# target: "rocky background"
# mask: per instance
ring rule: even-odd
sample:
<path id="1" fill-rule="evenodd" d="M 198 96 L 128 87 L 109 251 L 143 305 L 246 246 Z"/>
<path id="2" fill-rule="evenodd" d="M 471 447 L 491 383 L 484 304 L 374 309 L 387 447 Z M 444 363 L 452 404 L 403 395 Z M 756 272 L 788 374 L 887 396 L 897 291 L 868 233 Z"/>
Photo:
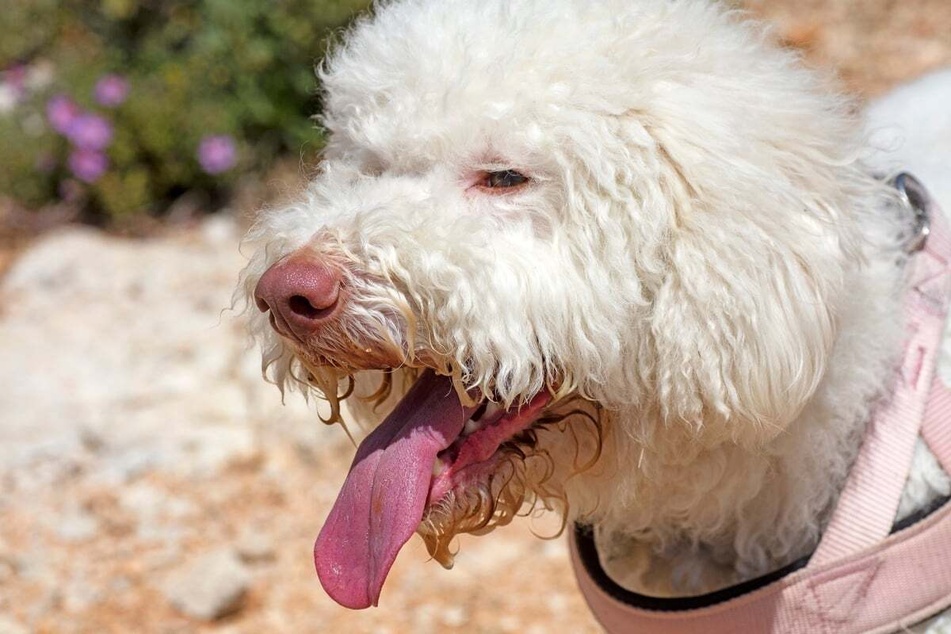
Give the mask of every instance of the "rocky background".
<path id="1" fill-rule="evenodd" d="M 462 540 L 455 570 L 446 571 L 429 559 L 417 539 L 402 552 L 383 594 L 380 609 L 349 613 L 324 596 L 312 571 L 312 542 L 343 478 L 354 450 L 341 429 L 324 427 L 296 394 L 282 405 L 279 391 L 261 381 L 258 355 L 248 348 L 239 310 L 231 309 L 231 293 L 244 260 L 236 248 L 250 212 L 298 186 L 294 173 L 274 180 L 272 191 L 252 191 L 220 214 L 155 230 L 149 238 L 129 239 L 40 219 L 25 221 L 0 205 L 0 634 L 27 632 L 599 632 L 575 588 L 562 538 L 541 541 L 532 534 L 549 535 L 558 528 L 544 518 L 519 521 L 487 538 Z M 869 98 L 928 70 L 951 64 L 951 3 L 941 0 L 749 0 L 744 7 L 775 22 L 777 37 L 802 50 L 809 64 L 835 70 L 847 88 Z"/>

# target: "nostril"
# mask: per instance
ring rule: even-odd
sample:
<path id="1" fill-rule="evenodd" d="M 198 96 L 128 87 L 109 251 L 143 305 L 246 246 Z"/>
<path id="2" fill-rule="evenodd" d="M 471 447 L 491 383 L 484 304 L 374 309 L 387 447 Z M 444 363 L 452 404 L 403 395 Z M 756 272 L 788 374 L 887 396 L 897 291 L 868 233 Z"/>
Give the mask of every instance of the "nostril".
<path id="1" fill-rule="evenodd" d="M 260 312 L 267 312 L 271 309 L 265 298 L 260 296 L 255 296 L 255 303 Z"/>
<path id="2" fill-rule="evenodd" d="M 334 293 L 332 301 L 326 306 L 316 306 L 306 297 L 302 295 L 295 295 L 289 298 L 288 302 L 288 306 L 292 313 L 301 317 L 312 320 L 319 319 L 332 311 L 336 304 L 336 293 Z"/>

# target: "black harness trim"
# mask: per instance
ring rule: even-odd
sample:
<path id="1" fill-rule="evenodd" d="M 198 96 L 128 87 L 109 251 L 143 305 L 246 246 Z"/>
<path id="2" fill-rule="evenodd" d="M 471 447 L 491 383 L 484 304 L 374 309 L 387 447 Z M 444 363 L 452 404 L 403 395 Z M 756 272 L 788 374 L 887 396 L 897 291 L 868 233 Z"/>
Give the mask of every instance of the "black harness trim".
<path id="1" fill-rule="evenodd" d="M 622 587 L 612 580 L 601 566 L 592 532 L 590 527 L 576 524 L 574 530 L 579 559 L 588 575 L 601 590 L 616 600 L 635 608 L 663 612 L 689 611 L 708 607 L 737 598 L 766 586 L 806 566 L 811 558 L 811 554 L 797 560 L 773 572 L 715 591 L 700 595 L 671 598 L 654 597 L 633 592 Z M 891 535 L 912 526 L 938 510 L 951 501 L 951 495 L 935 500 L 930 504 L 898 522 L 892 527 Z"/>

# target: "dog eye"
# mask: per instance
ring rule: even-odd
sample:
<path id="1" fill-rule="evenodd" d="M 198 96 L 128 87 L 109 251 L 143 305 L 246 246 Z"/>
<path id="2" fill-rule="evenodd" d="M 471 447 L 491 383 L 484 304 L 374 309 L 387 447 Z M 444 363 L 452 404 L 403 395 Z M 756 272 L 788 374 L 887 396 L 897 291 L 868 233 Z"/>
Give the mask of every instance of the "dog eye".
<path id="1" fill-rule="evenodd" d="M 529 178 L 519 172 L 512 170 L 487 172 L 479 185 L 484 187 L 494 189 L 501 189 L 517 187 L 528 182 Z"/>

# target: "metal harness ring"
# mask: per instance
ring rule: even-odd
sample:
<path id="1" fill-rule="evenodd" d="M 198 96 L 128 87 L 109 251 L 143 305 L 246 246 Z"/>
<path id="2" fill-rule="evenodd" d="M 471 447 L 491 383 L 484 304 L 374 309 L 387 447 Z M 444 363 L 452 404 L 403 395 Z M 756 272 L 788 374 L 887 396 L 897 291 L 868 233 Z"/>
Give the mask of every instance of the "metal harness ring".
<path id="1" fill-rule="evenodd" d="M 931 220 L 929 214 L 929 203 L 931 199 L 929 194 L 925 188 L 915 177 L 903 171 L 892 178 L 889 183 L 895 188 L 904 207 L 914 216 L 914 229 L 905 246 L 906 252 L 912 253 L 922 249 L 931 231 Z"/>

